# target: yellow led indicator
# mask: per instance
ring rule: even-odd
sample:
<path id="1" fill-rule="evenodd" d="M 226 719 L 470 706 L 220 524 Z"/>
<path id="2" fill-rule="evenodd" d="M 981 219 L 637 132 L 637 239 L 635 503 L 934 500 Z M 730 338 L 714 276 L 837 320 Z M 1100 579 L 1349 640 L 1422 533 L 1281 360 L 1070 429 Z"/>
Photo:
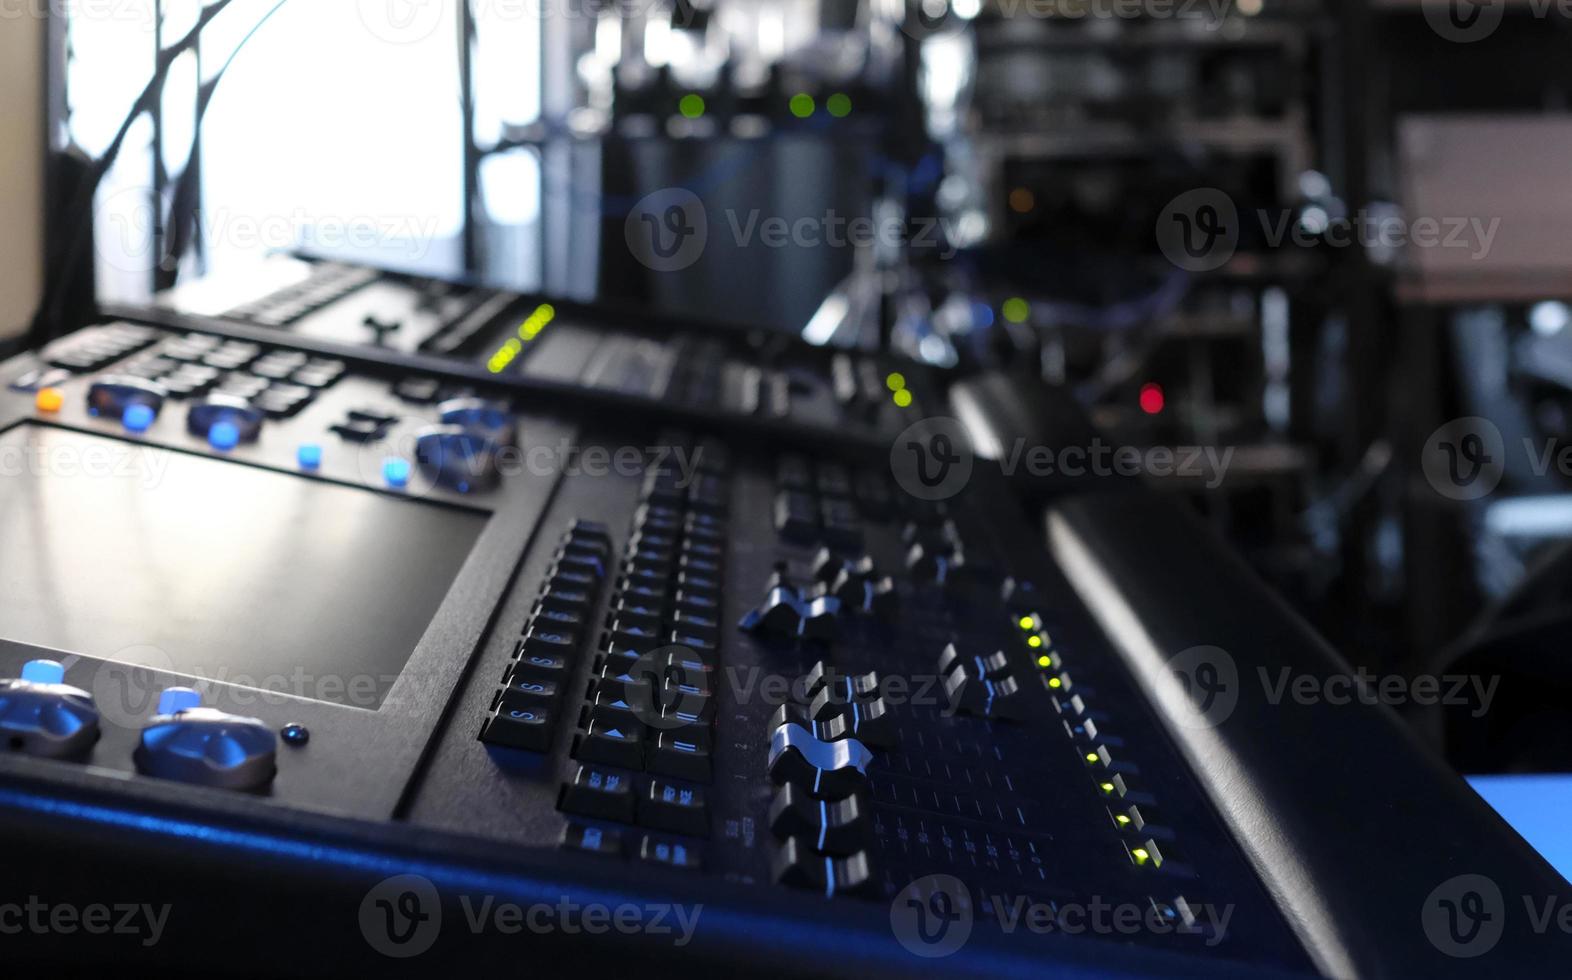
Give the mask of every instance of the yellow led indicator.
<path id="1" fill-rule="evenodd" d="M 1150 853 L 1144 848 L 1135 848 L 1130 852 L 1138 865 L 1143 865 L 1150 860 Z"/>
<path id="2" fill-rule="evenodd" d="M 555 308 L 550 304 L 540 304 L 518 328 L 517 337 L 511 338 L 488 359 L 487 368 L 492 374 L 500 374 L 514 361 L 521 352 L 524 344 L 532 341 L 554 320 L 556 313 Z"/>
<path id="3" fill-rule="evenodd" d="M 1095 752 L 1088 752 L 1085 757 L 1088 763 L 1096 763 L 1100 761 L 1099 755 Z"/>
<path id="4" fill-rule="evenodd" d="M 893 398 L 894 402 L 898 407 L 903 408 L 909 407 L 913 401 L 913 396 L 909 390 L 903 389 L 894 393 Z"/>
<path id="5" fill-rule="evenodd" d="M 1061 679 L 1057 677 L 1053 677 L 1048 679 L 1047 683 L 1050 688 L 1057 689 L 1063 686 Z"/>
<path id="6" fill-rule="evenodd" d="M 1039 667 L 1047 668 L 1051 666 L 1052 662 L 1052 658 L 1047 655 L 1043 655 L 1038 658 L 1037 662 Z"/>
<path id="7" fill-rule="evenodd" d="M 1034 649 L 1039 648 L 1043 646 L 1043 641 L 1041 637 L 1037 635 L 1033 635 L 1027 638 L 1027 645 Z"/>
<path id="8" fill-rule="evenodd" d="M 906 380 L 903 374 L 897 372 L 893 372 L 888 375 L 886 380 L 887 386 L 892 392 L 899 391 L 906 387 Z"/>
<path id="9" fill-rule="evenodd" d="M 63 393 L 58 388 L 46 387 L 37 391 L 35 398 L 35 405 L 40 412 L 53 413 L 60 411 L 64 403 Z"/>
<path id="10" fill-rule="evenodd" d="M 1099 784 L 1100 790 L 1106 794 L 1113 794 L 1116 788 L 1113 782 L 1103 782 Z"/>
<path id="11" fill-rule="evenodd" d="M 1022 616 L 1019 621 L 1020 628 L 1024 630 L 1031 630 L 1035 628 L 1036 624 L 1036 619 L 1032 616 Z"/>
<path id="12" fill-rule="evenodd" d="M 1127 826 L 1132 822 L 1130 817 L 1124 814 L 1119 814 L 1114 817 L 1117 824 L 1122 827 Z"/>

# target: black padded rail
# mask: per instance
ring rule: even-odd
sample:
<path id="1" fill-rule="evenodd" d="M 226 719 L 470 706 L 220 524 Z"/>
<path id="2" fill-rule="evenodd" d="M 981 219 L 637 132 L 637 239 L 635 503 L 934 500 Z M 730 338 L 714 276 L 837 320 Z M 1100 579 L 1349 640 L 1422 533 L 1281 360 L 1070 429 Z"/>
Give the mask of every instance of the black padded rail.
<path id="1" fill-rule="evenodd" d="M 1049 546 L 1076 589 L 1152 697 L 1155 707 L 1320 968 L 1331 976 L 1529 975 L 1572 958 L 1572 937 L 1529 912 L 1572 901 L 1566 883 L 1458 777 L 1419 744 L 1390 707 L 1276 695 L 1282 675 L 1322 679 L 1350 674 L 1350 667 L 1175 501 L 1138 490 L 1061 498 L 1046 515 Z M 1232 709 L 1199 716 L 1180 679 L 1203 660 L 1222 661 L 1215 652 L 1189 653 L 1197 647 L 1221 648 L 1235 667 L 1237 700 Z M 1499 898 L 1485 891 L 1486 929 L 1503 928 L 1497 941 L 1470 931 L 1474 919 L 1457 919 L 1463 945 L 1449 942 L 1444 904 L 1461 875 L 1483 875 L 1499 890 Z"/>

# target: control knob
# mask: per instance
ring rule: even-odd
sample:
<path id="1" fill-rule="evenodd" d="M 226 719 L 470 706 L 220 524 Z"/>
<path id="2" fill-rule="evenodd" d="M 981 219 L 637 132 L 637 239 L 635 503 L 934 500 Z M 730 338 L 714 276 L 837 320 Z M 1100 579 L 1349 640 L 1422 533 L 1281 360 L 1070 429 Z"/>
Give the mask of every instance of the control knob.
<path id="1" fill-rule="evenodd" d="M 144 728 L 134 757 L 138 767 L 146 775 L 226 789 L 253 790 L 266 786 L 275 774 L 277 738 L 272 729 L 258 719 L 239 716 L 200 706 L 200 694 L 191 688 L 167 688 L 161 695 L 156 713 Z"/>

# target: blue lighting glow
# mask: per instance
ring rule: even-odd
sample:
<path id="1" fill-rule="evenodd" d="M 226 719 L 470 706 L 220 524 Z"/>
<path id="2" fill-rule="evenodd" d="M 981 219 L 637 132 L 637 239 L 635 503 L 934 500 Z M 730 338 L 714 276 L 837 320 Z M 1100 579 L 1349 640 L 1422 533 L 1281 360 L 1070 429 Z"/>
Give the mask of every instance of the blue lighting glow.
<path id="1" fill-rule="evenodd" d="M 156 416 L 152 407 L 141 403 L 133 403 L 124 410 L 122 420 L 123 427 L 132 433 L 141 433 L 150 428 Z"/>

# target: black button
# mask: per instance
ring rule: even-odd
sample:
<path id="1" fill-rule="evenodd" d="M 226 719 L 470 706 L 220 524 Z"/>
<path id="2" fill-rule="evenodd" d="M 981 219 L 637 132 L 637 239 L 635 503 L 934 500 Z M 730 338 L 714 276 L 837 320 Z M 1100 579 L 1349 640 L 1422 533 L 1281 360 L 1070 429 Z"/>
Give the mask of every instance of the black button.
<path id="1" fill-rule="evenodd" d="M 565 829 L 562 845 L 565 850 L 610 856 L 622 856 L 622 834 L 615 830 L 584 825 L 575 821 L 569 823 Z"/>
<path id="2" fill-rule="evenodd" d="M 510 709 L 504 708 L 488 720 L 479 737 L 485 744 L 539 752 L 543 752 L 549 747 L 551 732 L 551 721 L 548 712 L 541 708 L 524 708 Z"/>
<path id="3" fill-rule="evenodd" d="M 643 726 L 635 722 L 631 724 L 613 723 L 592 719 L 590 729 L 575 739 L 574 756 L 582 761 L 591 762 L 637 770 L 643 768 L 644 747 L 642 743 Z"/>
<path id="4" fill-rule="evenodd" d="M 527 678 L 559 680 L 566 674 L 567 662 L 562 656 L 554 654 L 544 654 L 522 653 L 512 666 L 509 677 L 515 679 Z"/>
<path id="5" fill-rule="evenodd" d="M 577 635 L 546 624 L 537 624 L 532 626 L 522 643 L 522 651 L 531 654 L 549 655 L 553 654 L 564 657 L 572 656 L 577 649 L 579 643 Z"/>
<path id="6" fill-rule="evenodd" d="M 581 589 L 553 583 L 542 594 L 540 602 L 543 608 L 561 609 L 574 612 L 584 612 L 591 602 L 589 593 Z"/>
<path id="7" fill-rule="evenodd" d="M 367 443 L 379 440 L 383 437 L 385 430 L 383 426 L 377 423 L 369 421 L 349 421 L 332 426 L 331 430 L 347 441 L 359 443 Z"/>
<path id="8" fill-rule="evenodd" d="M 505 709 L 544 710 L 557 695 L 559 686 L 552 680 L 541 680 L 525 677 L 519 677 L 511 680 L 502 693 L 501 706 Z"/>
<path id="9" fill-rule="evenodd" d="M 673 868 L 690 869 L 699 869 L 702 865 L 702 860 L 699 850 L 691 845 L 678 841 L 670 841 L 647 835 L 641 841 L 639 856 L 643 860 Z"/>
<path id="10" fill-rule="evenodd" d="M 640 804 L 638 816 L 640 824 L 656 829 L 696 836 L 709 836 L 709 818 L 706 798 L 703 788 L 685 786 L 662 779 L 652 779 Z"/>
<path id="11" fill-rule="evenodd" d="M 562 810 L 587 816 L 632 824 L 635 807 L 632 775 L 609 771 L 593 766 L 586 765 L 579 767 L 572 780 L 564 785 L 559 805 Z"/>
<path id="12" fill-rule="evenodd" d="M 653 773 L 709 783 L 711 777 L 711 757 L 709 751 L 692 740 L 684 738 L 672 731 L 662 731 L 658 735 L 648 757 L 648 768 Z"/>
<path id="13" fill-rule="evenodd" d="M 569 531 L 572 537 L 601 542 L 609 546 L 610 540 L 610 533 L 608 528 L 604 523 L 580 519 L 574 522 Z"/>
<path id="14" fill-rule="evenodd" d="M 566 609 L 549 609 L 542 607 L 536 611 L 533 617 L 537 624 L 549 624 L 561 630 L 578 630 L 585 624 L 585 617 L 580 613 Z"/>

